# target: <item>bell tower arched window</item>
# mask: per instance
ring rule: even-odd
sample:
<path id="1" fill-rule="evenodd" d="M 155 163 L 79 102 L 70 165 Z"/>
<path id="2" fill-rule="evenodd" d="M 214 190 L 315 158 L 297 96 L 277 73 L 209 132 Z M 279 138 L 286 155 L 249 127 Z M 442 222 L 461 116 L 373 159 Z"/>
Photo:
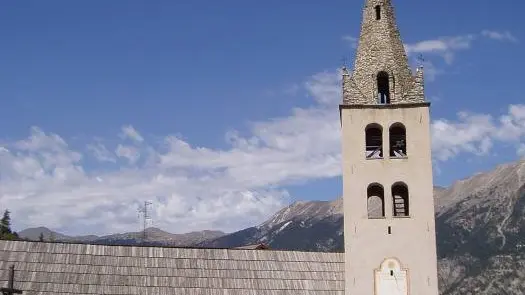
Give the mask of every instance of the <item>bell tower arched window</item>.
<path id="1" fill-rule="evenodd" d="M 368 218 L 372 219 L 385 218 L 384 192 L 384 188 L 380 184 L 375 183 L 368 185 L 367 192 L 367 202 Z"/>
<path id="2" fill-rule="evenodd" d="M 372 159 L 383 158 L 383 146 L 382 131 L 382 127 L 377 124 L 373 123 L 368 125 L 365 129 L 365 139 L 366 149 L 365 153 L 367 159 Z"/>
<path id="3" fill-rule="evenodd" d="M 389 129 L 390 153 L 390 158 L 402 158 L 407 157 L 406 129 L 404 125 L 400 123 L 394 123 Z"/>
<path id="4" fill-rule="evenodd" d="M 381 104 L 390 104 L 390 84 L 388 72 L 382 71 L 378 73 L 377 78 L 378 101 Z"/>
<path id="5" fill-rule="evenodd" d="M 392 193 L 393 209 L 393 217 L 408 217 L 410 212 L 409 211 L 409 193 L 408 189 L 407 184 L 400 182 L 393 184 L 391 192 Z"/>

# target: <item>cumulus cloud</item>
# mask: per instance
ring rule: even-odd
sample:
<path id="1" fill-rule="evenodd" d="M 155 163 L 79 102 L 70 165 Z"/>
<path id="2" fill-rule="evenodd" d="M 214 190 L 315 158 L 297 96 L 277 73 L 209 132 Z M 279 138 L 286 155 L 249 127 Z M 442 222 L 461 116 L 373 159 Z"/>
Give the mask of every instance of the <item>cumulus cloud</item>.
<path id="1" fill-rule="evenodd" d="M 116 147 L 115 152 L 115 154 L 119 157 L 127 159 L 130 164 L 135 164 L 140 157 L 140 152 L 138 148 L 132 146 L 128 146 L 120 144 Z"/>
<path id="2" fill-rule="evenodd" d="M 480 155 L 484 155 L 488 153 L 496 142 L 515 143 L 517 152 L 521 154 L 521 148 L 525 135 L 525 105 L 511 105 L 508 109 L 507 113 L 496 117 L 488 114 L 475 114 L 467 112 L 458 112 L 456 120 L 438 119 L 434 120 L 431 127 L 433 143 L 433 155 L 437 160 L 444 161 L 464 152 Z"/>
<path id="3" fill-rule="evenodd" d="M 139 228 L 137 209 L 144 200 L 152 200 L 154 225 L 172 232 L 184 232 L 203 229 L 237 230 L 260 223 L 287 204 L 291 198 L 283 186 L 302 181 L 340 175 L 340 152 L 337 101 L 340 96 L 338 73 L 325 72 L 315 75 L 299 87 L 309 92 L 314 104 L 311 108 L 294 108 L 289 116 L 250 123 L 250 132 L 244 136 L 233 130 L 226 132 L 225 139 L 229 145 L 225 150 L 195 146 L 176 135 L 167 135 L 161 144 L 150 143 L 131 125 L 124 126 L 120 134 L 121 142 L 116 138 L 90 143 L 84 150 L 100 161 L 118 163 L 117 168 L 112 170 L 90 169 L 94 166 L 81 152 L 74 149 L 59 134 L 47 133 L 36 127 L 32 129 L 29 138 L 3 145 L 0 154 L 0 208 L 11 208 L 19 227 L 46 226 L 71 234 L 104 233 L 135 230 Z M 123 159 L 124 163 L 116 162 L 117 157 Z"/>
<path id="4" fill-rule="evenodd" d="M 92 154 L 98 161 L 105 162 L 116 162 L 116 160 L 114 154 L 109 151 L 102 143 L 94 143 L 92 144 L 88 144 L 87 146 L 87 150 L 92 153 Z"/>
<path id="5" fill-rule="evenodd" d="M 152 199 L 154 204 L 153 214 L 156 225 L 172 232 L 182 232 L 210 228 L 230 231 L 258 223 L 287 203 L 288 197 L 286 191 L 271 187 L 271 182 L 284 180 L 279 178 L 263 180 L 257 177 L 259 168 L 228 155 L 237 151 L 255 159 L 256 155 L 240 148 L 224 151 L 196 149 L 184 154 L 184 161 L 202 163 L 204 169 L 199 169 L 198 165 L 182 165 L 176 161 L 177 155 L 172 153 L 184 152 L 184 147 L 162 151 L 158 146 L 154 153 L 144 153 L 150 161 L 137 162 L 136 153 L 129 148 L 119 144 L 116 151 L 130 161 L 131 167 L 122 166 L 116 170 L 106 171 L 87 171 L 83 167 L 89 164 L 82 161 L 79 153 L 69 148 L 64 139 L 55 134 L 47 134 L 35 127 L 29 139 L 4 146 L 0 154 L 0 208 L 11 208 L 20 228 L 43 225 L 72 234 L 101 233 L 138 230 L 137 208 L 142 201 Z M 220 159 L 223 155 L 227 157 L 223 166 L 216 169 L 209 166 L 213 159 Z M 265 162 L 266 170 L 281 170 Z M 179 140 L 174 146 L 187 145 Z M 167 141 L 178 141 L 172 137 L 167 137 Z M 242 179 L 236 175 L 244 175 Z"/>
<path id="6" fill-rule="evenodd" d="M 61 136 L 33 127 L 27 139 L 7 143 L 0 147 L 0 208 L 10 208 L 19 227 L 46 226 L 70 234 L 99 234 L 137 230 L 140 226 L 136 210 L 145 199 L 153 201 L 152 214 L 155 225 L 171 232 L 184 232 L 206 229 L 232 231 L 255 225 L 265 220 L 291 200 L 286 185 L 319 179 L 341 176 L 340 125 L 337 105 L 340 101 L 340 72 L 327 71 L 312 76 L 301 86 L 313 100 L 310 107 L 292 109 L 288 116 L 250 123 L 249 132 L 243 135 L 233 129 L 225 133 L 226 148 L 220 149 L 193 145 L 176 135 L 166 135 L 161 143 L 148 142 L 132 125 L 123 127 L 120 136 L 127 135 L 119 141 L 117 137 L 91 143 L 87 150 L 104 162 L 119 157 L 115 168 L 93 169 L 93 165 L 83 153 L 73 147 Z M 461 112 L 455 119 L 438 119 L 432 122 L 433 152 L 436 161 L 446 161 L 462 153 L 486 154 L 497 142 L 510 142 L 522 149 L 525 126 L 525 105 L 510 106 L 508 112 L 497 117 Z"/>
<path id="7" fill-rule="evenodd" d="M 128 138 L 136 142 L 142 142 L 145 140 L 144 139 L 141 135 L 133 126 L 129 125 L 125 126 L 123 126 L 122 129 L 121 137 L 124 138 Z"/>

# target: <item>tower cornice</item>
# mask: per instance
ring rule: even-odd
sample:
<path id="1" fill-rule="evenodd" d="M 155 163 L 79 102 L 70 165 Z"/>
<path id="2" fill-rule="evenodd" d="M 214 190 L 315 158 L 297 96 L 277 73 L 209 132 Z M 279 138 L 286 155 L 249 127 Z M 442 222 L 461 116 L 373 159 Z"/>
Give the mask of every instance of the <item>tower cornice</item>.
<path id="1" fill-rule="evenodd" d="M 429 101 L 426 101 L 422 102 L 411 102 L 395 104 L 372 104 L 374 105 L 368 104 L 340 104 L 339 107 L 340 110 L 345 109 L 365 109 L 363 108 L 371 109 L 369 108 L 376 109 L 390 109 L 409 108 L 430 107 L 431 103 Z"/>

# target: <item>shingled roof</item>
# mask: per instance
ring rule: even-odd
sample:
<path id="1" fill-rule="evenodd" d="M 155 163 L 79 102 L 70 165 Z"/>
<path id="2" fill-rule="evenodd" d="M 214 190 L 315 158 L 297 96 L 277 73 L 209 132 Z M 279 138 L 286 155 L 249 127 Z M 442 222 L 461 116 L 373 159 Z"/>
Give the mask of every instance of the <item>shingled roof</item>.
<path id="1" fill-rule="evenodd" d="M 42 294 L 149 294 L 162 295 L 166 294 L 203 295 L 219 294 L 230 295 L 243 294 L 286 295 L 290 294 L 319 295 L 344 295 L 344 253 L 329 253 L 262 250 L 183 248 L 97 245 L 16 241 L 0 241 L 0 286 L 7 286 L 9 265 L 15 264 L 15 288 L 23 290 L 25 295 Z"/>

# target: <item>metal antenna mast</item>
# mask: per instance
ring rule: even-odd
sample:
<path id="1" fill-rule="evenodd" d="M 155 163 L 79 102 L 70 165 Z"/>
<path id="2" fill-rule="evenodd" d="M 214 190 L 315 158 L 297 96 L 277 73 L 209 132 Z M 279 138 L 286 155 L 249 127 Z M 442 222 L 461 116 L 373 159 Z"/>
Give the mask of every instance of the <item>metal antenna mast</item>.
<path id="1" fill-rule="evenodd" d="M 417 59 L 419 63 L 418 67 L 419 65 L 419 67 L 423 67 L 425 60 L 424 56 L 421 54 L 419 54 L 417 58 Z"/>
<path id="2" fill-rule="evenodd" d="M 147 221 L 151 219 L 151 217 L 149 214 L 148 209 L 148 205 L 151 205 L 152 203 L 148 201 L 144 201 L 144 206 L 138 210 L 140 215 L 141 214 L 142 214 L 143 220 L 143 236 L 142 238 L 144 243 L 146 241 L 147 237 L 146 231 Z"/>
<path id="3" fill-rule="evenodd" d="M 343 56 L 341 59 L 341 63 L 342 61 L 343 68 L 347 68 L 348 63 L 348 59 L 347 56 Z"/>

